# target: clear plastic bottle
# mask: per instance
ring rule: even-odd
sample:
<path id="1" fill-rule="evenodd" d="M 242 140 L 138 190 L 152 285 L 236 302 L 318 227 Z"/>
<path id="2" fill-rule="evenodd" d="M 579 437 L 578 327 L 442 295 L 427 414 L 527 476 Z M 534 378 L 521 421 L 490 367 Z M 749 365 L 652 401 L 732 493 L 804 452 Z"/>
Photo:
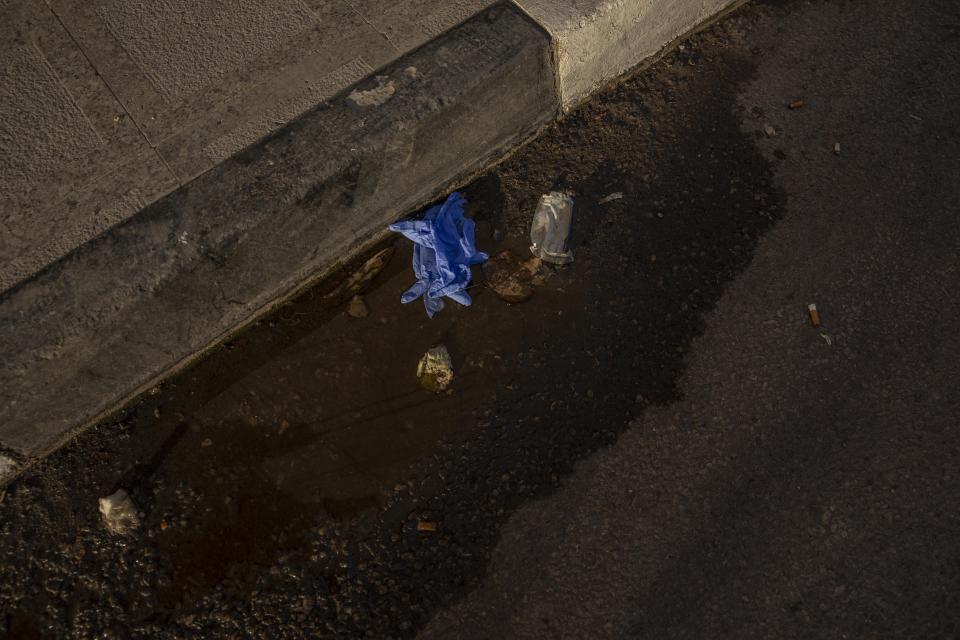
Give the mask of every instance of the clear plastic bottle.
<path id="1" fill-rule="evenodd" d="M 573 214 L 573 198 L 567 194 L 559 192 L 552 192 L 542 196 L 535 212 L 531 228 L 531 252 L 544 261 L 556 264 L 567 264 L 573 261 L 573 255 L 568 246 Z"/>

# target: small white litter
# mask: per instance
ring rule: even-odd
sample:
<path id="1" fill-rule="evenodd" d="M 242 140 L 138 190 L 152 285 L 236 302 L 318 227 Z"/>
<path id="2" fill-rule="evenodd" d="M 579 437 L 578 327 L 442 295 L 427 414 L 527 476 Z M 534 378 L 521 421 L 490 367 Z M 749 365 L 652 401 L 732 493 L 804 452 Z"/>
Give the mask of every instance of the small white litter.
<path id="1" fill-rule="evenodd" d="M 612 201 L 623 199 L 624 195 L 622 192 L 614 192 L 603 198 L 598 201 L 598 204 L 606 204 Z"/>

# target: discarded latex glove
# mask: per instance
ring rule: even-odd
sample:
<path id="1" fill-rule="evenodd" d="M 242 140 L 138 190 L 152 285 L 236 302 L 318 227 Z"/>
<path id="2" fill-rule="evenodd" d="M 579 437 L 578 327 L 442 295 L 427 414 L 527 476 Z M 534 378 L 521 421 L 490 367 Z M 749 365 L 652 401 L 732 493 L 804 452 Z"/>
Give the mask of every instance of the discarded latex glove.
<path id="1" fill-rule="evenodd" d="M 423 296 L 427 315 L 432 318 L 444 305 L 442 298 L 445 296 L 468 307 L 473 301 L 466 289 L 471 279 L 470 266 L 488 260 L 488 254 L 477 251 L 475 243 L 475 223 L 463 215 L 465 199 L 459 192 L 453 192 L 443 205 L 433 207 L 427 211 L 422 220 L 397 222 L 389 227 L 392 231 L 399 232 L 415 243 L 413 258 L 413 268 L 417 282 L 401 296 L 401 302 L 405 304 Z"/>

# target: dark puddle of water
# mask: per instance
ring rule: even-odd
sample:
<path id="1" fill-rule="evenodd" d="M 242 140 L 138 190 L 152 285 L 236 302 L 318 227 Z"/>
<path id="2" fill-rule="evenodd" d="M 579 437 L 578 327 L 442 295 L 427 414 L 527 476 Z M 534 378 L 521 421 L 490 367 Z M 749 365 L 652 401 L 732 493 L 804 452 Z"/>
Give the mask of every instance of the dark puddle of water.
<path id="1" fill-rule="evenodd" d="M 476 302 L 469 309 L 450 303 L 434 320 L 428 319 L 420 302 L 401 306 L 399 296 L 412 282 L 410 244 L 401 239 L 387 267 L 362 291 L 371 315 L 358 320 L 345 314 L 345 297 L 331 302 L 329 292 L 358 268 L 362 260 L 283 308 L 169 383 L 135 410 L 134 431 L 143 440 L 138 453 L 146 461 L 133 464 L 121 483 L 154 496 L 145 525 L 156 541 L 168 580 L 161 584 L 159 603 L 166 608 L 181 605 L 222 583 L 241 598 L 251 590 L 258 573 L 303 543 L 305 532 L 329 518 L 348 519 L 380 503 L 381 493 L 402 478 L 410 464 L 433 449 L 440 438 L 453 437 L 473 426 L 476 407 L 510 385 L 506 364 L 528 339 L 535 339 L 544 314 L 559 315 L 579 298 L 561 271 L 551 275 L 529 303 L 510 307 L 480 285 L 472 289 Z M 415 375 L 418 360 L 434 344 L 445 344 L 453 356 L 456 379 L 450 392 L 437 395 L 420 390 Z M 491 236 L 500 193 L 497 180 L 482 180 L 469 190 L 470 214 L 478 218 L 478 243 L 484 250 L 499 250 Z M 508 247 L 519 253 L 525 246 Z"/>

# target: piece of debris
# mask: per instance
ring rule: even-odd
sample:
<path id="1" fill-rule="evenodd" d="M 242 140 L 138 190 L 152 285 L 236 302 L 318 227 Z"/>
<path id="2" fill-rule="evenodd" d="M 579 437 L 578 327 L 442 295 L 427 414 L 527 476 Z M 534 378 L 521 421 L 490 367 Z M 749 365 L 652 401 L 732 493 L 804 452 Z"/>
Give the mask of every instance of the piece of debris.
<path id="1" fill-rule="evenodd" d="M 484 264 L 483 269 L 487 287 L 491 289 L 496 295 L 506 302 L 516 304 L 524 302 L 533 295 L 533 288 L 541 266 L 541 259 L 535 256 L 525 261 L 520 261 L 510 250 L 504 250 L 491 258 Z M 543 283 L 542 276 L 538 282 Z"/>
<path id="2" fill-rule="evenodd" d="M 213 445 L 213 440 L 209 438 L 205 438 L 201 443 L 201 448 L 205 448 L 209 447 Z"/>
<path id="3" fill-rule="evenodd" d="M 350 301 L 347 308 L 347 314 L 352 317 L 359 319 L 367 317 L 369 314 L 368 308 L 363 298 L 356 294 Z"/>
<path id="4" fill-rule="evenodd" d="M 464 216 L 465 199 L 459 192 L 453 192 L 443 204 L 430 208 L 421 220 L 405 221 L 389 225 L 390 230 L 401 233 L 416 244 L 413 254 L 413 271 L 418 281 L 401 295 L 401 302 L 407 304 L 423 296 L 427 315 L 431 318 L 444 307 L 443 297 L 447 297 L 465 306 L 472 305 L 472 298 L 466 290 L 471 280 L 471 266 L 486 261 L 490 256 L 476 249 L 474 221 Z"/>
<path id="5" fill-rule="evenodd" d="M 332 291 L 323 297 L 323 304 L 328 305 L 338 305 L 348 298 L 358 293 L 368 284 L 384 269 L 395 252 L 395 247 L 391 246 L 378 252 L 366 261 L 360 268 L 355 271 L 342 283 Z"/>
<path id="6" fill-rule="evenodd" d="M 800 108 L 804 107 L 805 102 L 801 99 L 798 99 L 791 102 L 787 105 L 789 109 L 794 110 L 800 109 Z"/>
<path id="7" fill-rule="evenodd" d="M 547 262 L 558 264 L 567 264 L 573 261 L 573 256 L 568 245 L 572 222 L 573 208 L 573 198 L 566 193 L 552 192 L 541 197 L 532 222 L 530 235 L 531 239 L 531 252 L 536 256 Z"/>
<path id="8" fill-rule="evenodd" d="M 833 151 L 835 155 L 840 155 L 841 151 L 841 146 L 839 142 L 836 142 L 833 148 Z"/>
<path id="9" fill-rule="evenodd" d="M 7 456 L 0 454 L 0 483 L 13 478 L 13 477 L 17 471 L 18 466 L 15 460 Z"/>
<path id="10" fill-rule="evenodd" d="M 119 535 L 123 535 L 139 527 L 140 521 L 135 504 L 124 489 L 118 489 L 114 494 L 99 499 L 99 507 L 102 518 L 107 528 L 112 532 Z"/>
<path id="11" fill-rule="evenodd" d="M 438 529 L 438 523 L 432 521 L 428 521 L 420 520 L 417 525 L 417 530 L 421 532 L 436 532 Z"/>
<path id="12" fill-rule="evenodd" d="M 808 310 L 811 322 L 813 327 L 819 327 L 821 323 L 820 316 L 816 304 L 812 303 L 808 305 Z"/>
<path id="13" fill-rule="evenodd" d="M 162 519 L 159 525 L 161 531 L 164 531 L 169 528 L 170 524 L 168 520 L 166 518 Z"/>
<path id="14" fill-rule="evenodd" d="M 622 199 L 625 195 L 621 192 L 615 192 L 606 196 L 598 201 L 598 204 L 602 205 L 613 201 Z"/>
<path id="15" fill-rule="evenodd" d="M 763 128 L 765 133 L 768 138 L 772 138 L 776 136 L 777 132 L 775 128 L 771 125 L 767 125 Z"/>
<path id="16" fill-rule="evenodd" d="M 423 389 L 436 393 L 444 392 L 451 385 L 454 375 L 451 357 L 445 346 L 441 345 L 431 348 L 418 363 L 417 376 Z"/>
<path id="17" fill-rule="evenodd" d="M 833 342 L 832 337 L 825 333 L 820 333 L 820 337 L 824 339 L 828 346 L 832 346 Z"/>

